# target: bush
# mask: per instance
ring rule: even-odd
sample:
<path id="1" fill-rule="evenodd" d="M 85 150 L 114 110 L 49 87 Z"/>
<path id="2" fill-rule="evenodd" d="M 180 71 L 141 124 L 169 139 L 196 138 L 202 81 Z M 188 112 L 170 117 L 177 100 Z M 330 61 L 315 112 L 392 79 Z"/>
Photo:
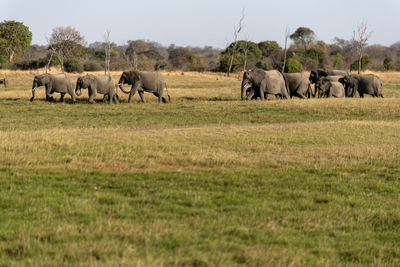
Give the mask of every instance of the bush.
<path id="1" fill-rule="evenodd" d="M 103 67 L 100 63 L 93 61 L 88 61 L 86 62 L 85 62 L 83 67 L 84 71 L 99 71 L 104 69 Z"/>
<path id="2" fill-rule="evenodd" d="M 83 72 L 84 68 L 83 64 L 79 61 L 75 59 L 68 59 L 64 61 L 64 70 L 68 72 L 76 72 L 80 73 Z"/>
<path id="3" fill-rule="evenodd" d="M 303 70 L 302 64 L 296 59 L 294 58 L 288 58 L 286 63 L 284 71 L 287 73 L 291 73 L 302 72 Z"/>

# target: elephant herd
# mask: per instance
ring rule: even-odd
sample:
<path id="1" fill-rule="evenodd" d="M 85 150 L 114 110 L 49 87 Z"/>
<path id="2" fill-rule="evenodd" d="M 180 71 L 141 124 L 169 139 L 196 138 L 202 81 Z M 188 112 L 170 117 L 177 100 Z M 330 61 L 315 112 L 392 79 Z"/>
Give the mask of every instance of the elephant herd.
<path id="1" fill-rule="evenodd" d="M 361 99 L 366 93 L 375 97 L 383 97 L 382 92 L 382 80 L 377 76 L 372 74 L 360 75 L 351 74 L 346 71 L 340 70 L 326 70 L 320 69 L 311 71 L 308 79 L 303 73 L 282 73 L 276 70 L 265 71 L 260 69 L 246 71 L 244 74 L 241 87 L 241 100 L 250 100 L 259 98 L 266 99 L 269 94 L 275 95 L 275 97 L 279 99 L 283 98 L 288 99 L 296 96 L 301 98 L 322 97 L 356 97 L 357 91 Z M 312 91 L 311 84 L 315 84 L 315 88 L 314 92 Z M 249 84 L 250 86 L 245 90 L 245 86 Z"/>
<path id="2" fill-rule="evenodd" d="M 61 103 L 67 93 L 71 96 L 73 104 L 76 100 L 74 95 L 79 96 L 82 94 L 82 89 L 88 89 L 89 103 L 95 103 L 94 98 L 98 93 L 104 95 L 103 100 L 112 103 L 119 103 L 119 98 L 116 92 L 116 84 L 111 75 L 100 75 L 98 76 L 90 74 L 78 77 L 75 88 L 71 78 L 66 74 L 47 74 L 36 75 L 33 80 L 31 101 L 33 101 L 35 97 L 35 89 L 41 86 L 45 86 L 46 92 L 46 101 L 54 101 L 52 94 L 56 92 L 61 94 L 60 101 Z M 170 98 L 164 77 L 158 72 L 156 72 L 124 71 L 121 76 L 118 84 L 120 89 L 126 94 L 129 94 L 128 102 L 131 102 L 133 96 L 138 92 L 142 101 L 145 103 L 144 92 L 148 92 L 153 94 L 158 97 L 158 101 L 166 103 L 167 101 L 163 95 L 165 87 L 168 97 L 169 102 Z M 123 89 L 123 84 L 132 85 L 131 90 L 127 91 Z"/>
<path id="3" fill-rule="evenodd" d="M 273 94 L 278 99 L 288 99 L 295 96 L 300 98 L 323 97 L 335 97 L 339 98 L 346 97 L 357 97 L 357 93 L 362 98 L 366 93 L 375 97 L 383 97 L 382 92 L 382 82 L 380 78 L 374 74 L 356 75 L 343 70 L 323 70 L 325 69 L 312 70 L 308 78 L 302 73 L 282 73 L 276 70 L 271 70 L 267 71 L 259 69 L 244 71 L 241 87 L 241 100 L 267 99 L 268 94 Z M 88 74 L 77 78 L 75 87 L 72 80 L 67 74 L 47 74 L 36 75 L 33 81 L 31 102 L 35 99 L 35 89 L 41 86 L 45 86 L 46 90 L 46 101 L 54 101 L 52 94 L 56 92 L 61 94 L 60 101 L 61 103 L 67 93 L 71 96 L 73 104 L 76 100 L 75 96 L 81 96 L 83 89 L 88 89 L 88 103 L 94 103 L 94 97 L 98 94 L 103 94 L 103 101 L 119 103 L 119 98 L 116 90 L 118 85 L 122 92 L 129 95 L 128 102 L 132 102 L 132 98 L 137 91 L 143 103 L 145 101 L 144 92 L 151 93 L 157 97 L 159 102 L 167 103 L 167 99 L 164 96 L 164 88 L 170 102 L 170 96 L 166 84 L 165 79 L 161 73 L 157 72 L 124 71 L 121 76 L 117 85 L 111 75 L 98 75 Z M 6 87 L 8 83 L 7 78 L 0 79 L 0 83 Z M 131 85 L 131 89 L 127 91 L 123 88 L 123 84 Z M 314 92 L 310 85 L 314 84 Z M 245 90 L 246 84 L 251 86 Z"/>

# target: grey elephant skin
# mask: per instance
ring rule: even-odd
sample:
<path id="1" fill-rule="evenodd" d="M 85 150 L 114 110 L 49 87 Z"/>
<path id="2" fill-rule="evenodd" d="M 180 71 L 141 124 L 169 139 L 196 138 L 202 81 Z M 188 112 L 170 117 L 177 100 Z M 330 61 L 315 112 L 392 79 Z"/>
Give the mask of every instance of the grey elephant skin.
<path id="1" fill-rule="evenodd" d="M 304 99 L 305 98 L 311 98 L 312 95 L 311 84 L 308 78 L 302 73 L 284 73 L 283 75 L 285 76 L 287 80 L 290 93 L 290 97 L 296 96 Z"/>
<path id="2" fill-rule="evenodd" d="M 258 94 L 262 100 L 266 98 L 264 94 L 272 94 L 277 97 L 289 99 L 289 94 L 288 85 L 286 79 L 283 74 L 278 71 L 274 70 L 266 71 L 259 69 L 249 70 L 244 73 L 242 81 L 241 90 L 241 99 L 245 101 L 245 85 L 250 84 L 252 88 L 257 88 Z M 246 97 L 247 101 L 252 98 Z"/>
<path id="3" fill-rule="evenodd" d="M 80 96 L 82 92 L 82 89 L 88 89 L 88 96 L 89 94 L 88 102 L 92 104 L 95 102 L 94 98 L 98 93 L 104 95 L 104 99 L 108 100 L 110 104 L 114 101 L 115 103 L 119 103 L 117 94 L 116 93 L 116 87 L 115 80 L 109 75 L 99 75 L 99 76 L 88 74 L 84 76 L 79 76 L 77 79 L 75 92 L 77 96 Z"/>
<path id="4" fill-rule="evenodd" d="M 321 97 L 325 97 L 324 96 L 328 98 L 333 97 L 341 98 L 345 97 L 345 89 L 342 83 L 341 83 L 337 81 L 331 80 L 326 77 L 325 77 L 318 80 L 317 85 L 316 85 L 319 91 L 318 93 Z"/>
<path id="5" fill-rule="evenodd" d="M 309 77 L 309 80 L 311 84 L 317 84 L 318 80 L 324 77 L 330 77 L 332 76 L 332 79 L 331 80 L 333 81 L 337 78 L 333 78 L 334 77 L 338 77 L 338 79 L 347 75 L 349 75 L 349 72 L 344 70 L 338 70 L 332 69 L 334 70 L 316 69 L 318 70 L 311 70 Z M 316 85 L 315 87 L 314 94 L 312 95 L 316 96 L 317 94 L 320 90 L 319 91 Z M 319 94 L 318 97 L 321 97 Z"/>
<path id="6" fill-rule="evenodd" d="M 50 95 L 56 92 L 61 93 L 60 102 L 62 102 L 65 95 L 67 93 L 72 97 L 72 103 L 75 103 L 74 86 L 71 78 L 67 74 L 61 73 L 63 74 L 45 74 L 37 75 L 34 77 L 32 89 L 32 96 L 30 101 L 33 101 L 35 97 L 35 89 L 41 86 L 45 86 L 46 90 L 46 101 L 52 101 L 55 99 Z"/>
<path id="7" fill-rule="evenodd" d="M 8 85 L 8 79 L 6 78 L 2 78 L 4 79 L 0 79 L 0 84 L 4 84 L 5 89 Z"/>
<path id="8" fill-rule="evenodd" d="M 316 83 L 321 77 L 334 76 L 341 76 L 343 77 L 349 75 L 349 72 L 344 70 L 332 70 L 319 69 L 315 70 L 311 70 L 310 74 L 309 79 L 311 83 Z"/>
<path id="9" fill-rule="evenodd" d="M 346 97 L 356 97 L 356 93 L 357 91 L 362 99 L 364 94 L 368 94 L 374 97 L 383 97 L 382 90 L 382 83 L 381 79 L 377 76 L 373 74 L 369 74 L 363 75 L 351 74 L 353 75 L 348 75 L 343 78 L 344 83 L 346 88 Z"/>
<path id="10" fill-rule="evenodd" d="M 330 76 L 324 76 L 320 77 L 318 81 L 315 84 L 315 94 L 318 98 L 325 97 L 326 97 L 326 94 L 321 93 L 325 91 L 326 90 L 319 88 L 319 81 L 324 80 L 325 80 L 333 82 L 340 82 L 344 87 L 344 83 L 343 80 L 344 76 L 338 75 L 334 75 Z"/>
<path id="11" fill-rule="evenodd" d="M 137 90 L 143 103 L 144 101 L 145 103 L 144 92 L 149 92 L 158 97 L 158 102 L 166 103 L 167 101 L 165 97 L 163 96 L 165 87 L 168 96 L 168 100 L 170 103 L 170 96 L 167 89 L 165 79 L 161 73 L 157 72 L 150 72 L 130 71 L 126 71 L 122 73 L 119 82 L 119 87 L 124 94 L 129 94 L 128 102 L 132 102 L 132 98 L 135 94 Z M 125 91 L 122 84 L 127 84 L 132 86 L 130 91 Z"/>

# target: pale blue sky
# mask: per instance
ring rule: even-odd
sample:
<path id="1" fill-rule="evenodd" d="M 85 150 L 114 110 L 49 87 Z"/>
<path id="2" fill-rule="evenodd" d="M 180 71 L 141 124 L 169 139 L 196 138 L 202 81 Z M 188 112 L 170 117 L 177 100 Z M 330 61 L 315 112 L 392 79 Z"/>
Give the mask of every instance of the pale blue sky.
<path id="1" fill-rule="evenodd" d="M 106 1 L 102 0 L 67 0 L 63 1 L 51 0 L 0 0 L 0 20 L 14 20 L 21 21 L 33 31 L 33 44 L 46 44 L 46 37 L 50 36 L 52 29 L 57 26 L 73 26 L 84 35 L 88 43 L 100 41 L 106 29 L 111 29 L 111 40 L 118 44 L 122 44 L 128 40 L 141 39 L 156 41 L 167 46 L 172 43 L 181 46 L 202 46 L 210 45 L 214 47 L 223 48 L 232 40 L 233 26 L 237 24 L 243 7 L 245 8 L 244 28 L 241 35 L 242 40 L 246 38 L 256 42 L 264 40 L 274 40 L 283 43 L 285 29 L 289 28 L 293 32 L 297 27 L 302 26 L 311 28 L 321 40 L 330 43 L 335 36 L 345 39 L 350 39 L 354 30 L 360 22 L 366 21 L 369 28 L 373 33 L 369 43 L 374 44 L 390 45 L 400 40 L 400 0 L 303 0 L 299 1 L 293 0 L 146 0 L 139 1 L 117 0 Z"/>

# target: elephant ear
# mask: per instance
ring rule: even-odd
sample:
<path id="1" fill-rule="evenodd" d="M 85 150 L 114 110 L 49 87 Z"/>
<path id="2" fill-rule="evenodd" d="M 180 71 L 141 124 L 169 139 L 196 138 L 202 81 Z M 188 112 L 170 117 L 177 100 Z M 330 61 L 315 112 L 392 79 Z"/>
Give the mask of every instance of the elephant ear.
<path id="1" fill-rule="evenodd" d="M 318 72 L 320 78 L 322 75 L 324 77 L 328 76 L 328 73 L 324 70 L 319 70 L 319 74 Z"/>

